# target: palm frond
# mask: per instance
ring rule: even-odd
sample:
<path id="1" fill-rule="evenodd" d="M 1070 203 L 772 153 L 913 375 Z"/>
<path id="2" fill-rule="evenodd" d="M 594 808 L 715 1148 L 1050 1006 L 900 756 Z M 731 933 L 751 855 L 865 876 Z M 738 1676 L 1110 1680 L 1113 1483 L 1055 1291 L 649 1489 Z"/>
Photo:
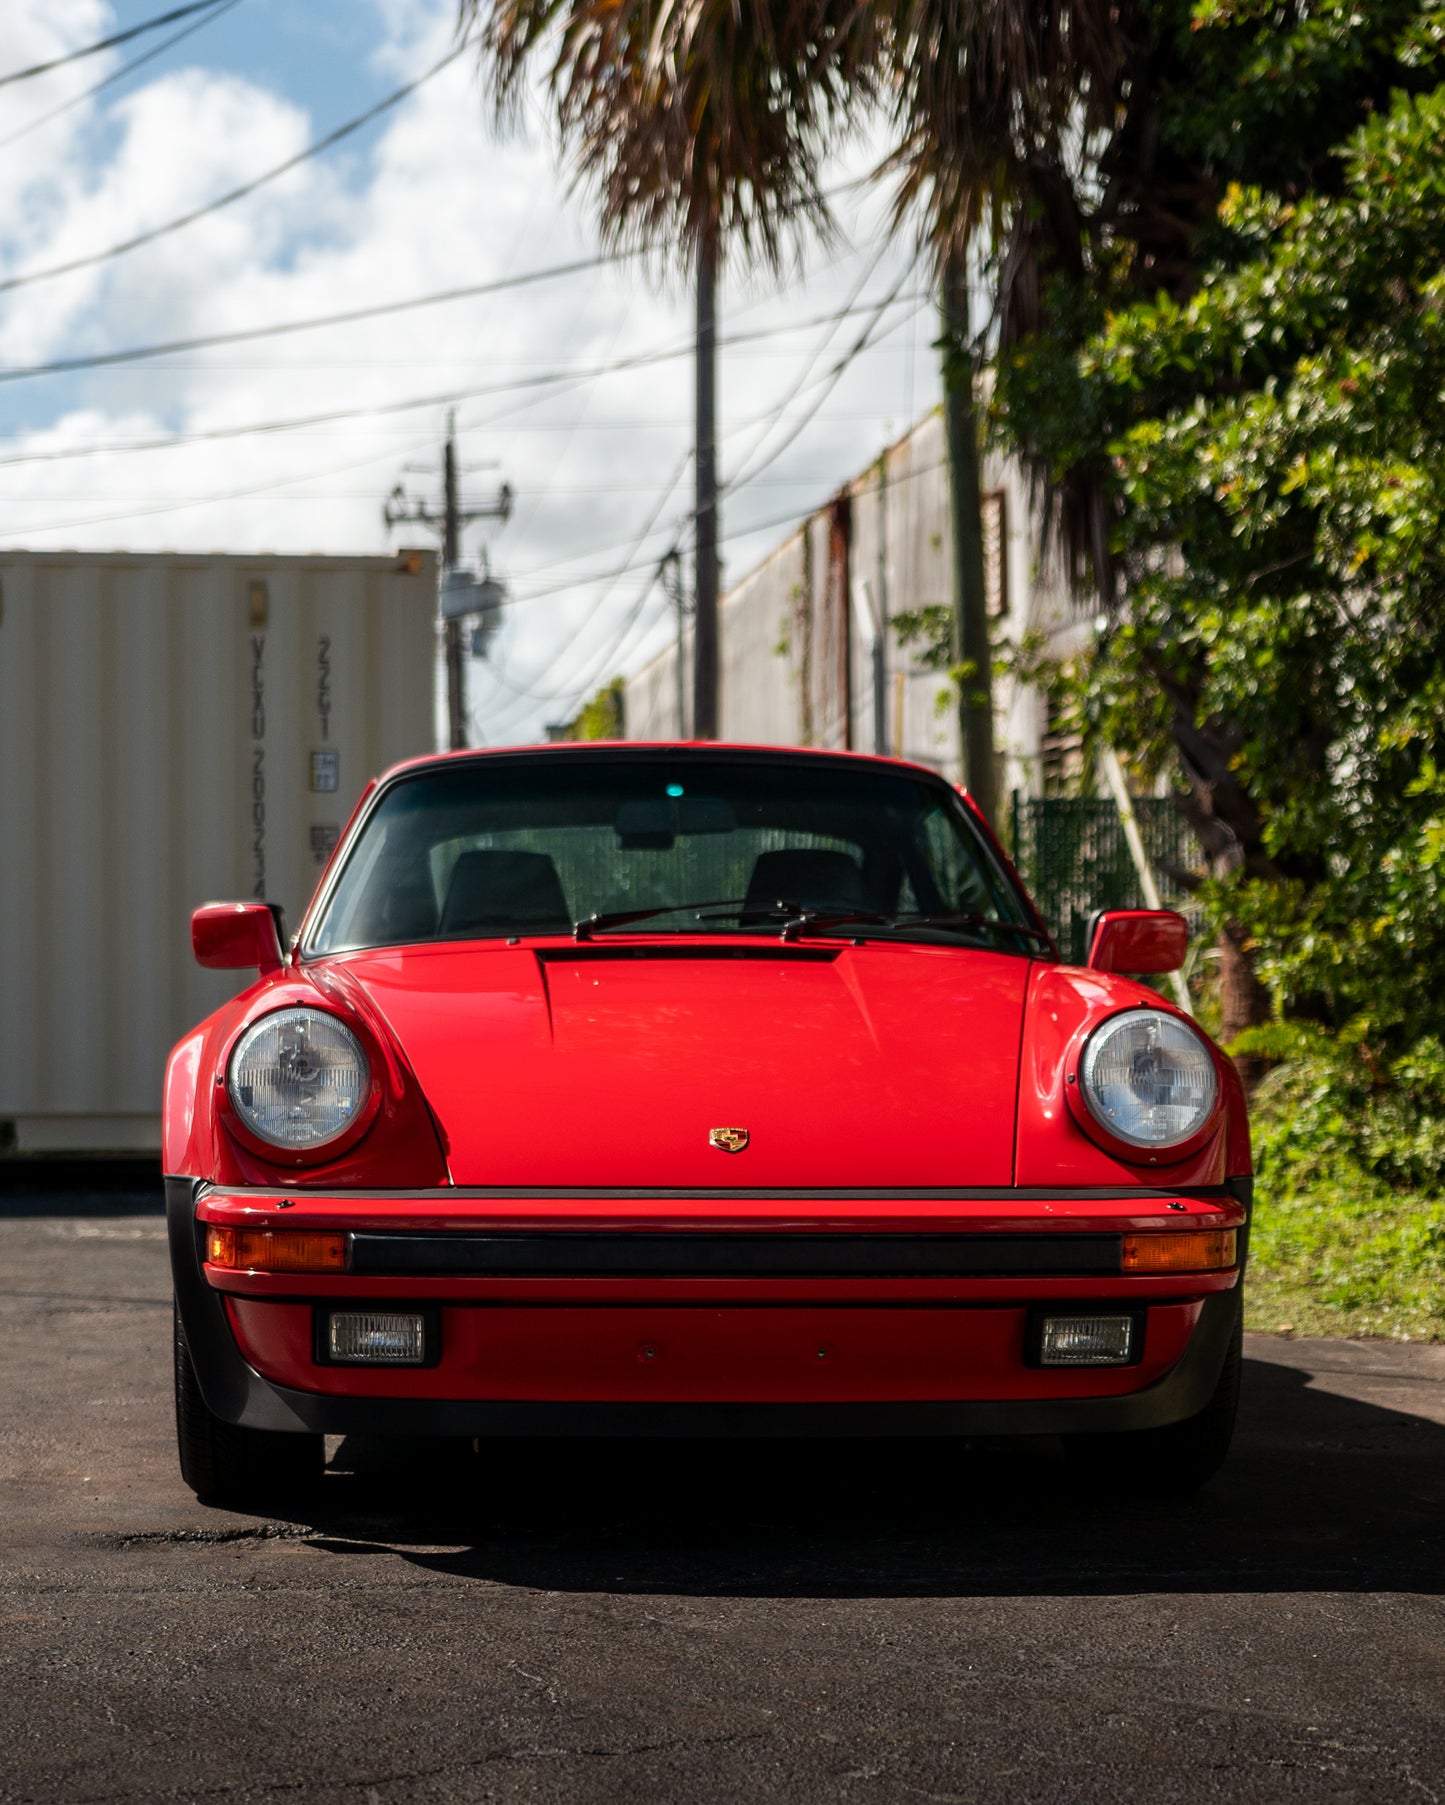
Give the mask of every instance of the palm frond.
<path id="1" fill-rule="evenodd" d="M 596 194 L 603 235 L 613 246 L 659 248 L 689 262 L 701 240 L 778 268 L 809 229 L 828 233 L 832 222 L 820 181 L 823 160 L 860 121 L 878 87 L 877 9 L 853 0 L 811 0 L 779 6 L 748 0 L 463 0 L 463 21 L 479 26 L 484 70 L 500 113 L 515 112 L 526 82 L 540 69 L 551 95 L 565 156 L 576 181 Z"/>

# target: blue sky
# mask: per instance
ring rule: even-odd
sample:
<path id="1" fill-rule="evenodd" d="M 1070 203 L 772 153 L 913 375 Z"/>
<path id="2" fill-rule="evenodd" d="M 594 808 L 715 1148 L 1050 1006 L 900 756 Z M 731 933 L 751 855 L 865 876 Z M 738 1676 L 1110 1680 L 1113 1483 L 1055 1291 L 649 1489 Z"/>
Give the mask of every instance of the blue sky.
<path id="1" fill-rule="evenodd" d="M 308 110 L 321 126 L 357 114 L 396 84 L 393 74 L 381 65 L 378 53 L 386 38 L 382 14 L 370 0 L 242 0 L 236 8 L 136 74 L 137 83 L 184 61 L 202 60 L 230 70 Z M 119 0 L 110 8 L 120 30 L 171 9 L 161 0 Z M 149 35 L 124 48 L 127 58 L 152 44 Z"/>
<path id="2" fill-rule="evenodd" d="M 507 529 L 469 541 L 511 585 L 513 601 L 493 662 L 475 673 L 478 713 L 524 739 L 569 706 L 568 675 L 590 668 L 635 611 L 637 578 L 599 576 L 633 556 L 640 570 L 686 532 L 692 372 L 685 358 L 542 391 L 501 388 L 545 371 L 575 371 L 687 344 L 692 306 L 684 283 L 633 264 L 365 324 L 85 374 L 0 384 L 0 544 L 41 549 L 386 551 L 380 503 L 396 481 L 428 487 L 447 407 L 398 404 L 478 389 L 458 409 L 463 461 L 484 498 L 505 475 L 519 498 Z M 571 194 L 543 129 L 501 140 L 489 129 L 473 69 L 464 58 L 356 138 L 235 206 L 99 267 L 0 294 L 0 370 L 99 350 L 241 328 L 510 277 L 597 252 L 587 201 Z M 0 150 L 0 279 L 86 255 L 187 212 L 281 161 L 437 61 L 454 42 L 454 0 L 244 0 L 128 79 Z M 884 198 L 865 189 L 840 204 L 843 241 L 780 280 L 730 272 L 721 299 L 722 334 L 769 334 L 723 351 L 719 386 L 724 480 L 763 460 L 767 469 L 724 497 L 727 569 L 737 576 L 935 399 L 929 311 L 914 302 L 909 249 L 883 237 Z M 163 10 L 164 0 L 5 0 L 0 12 L 0 73 L 66 51 Z M 149 37 L 41 80 L 0 89 L 0 140 L 157 41 Z M 872 344 L 834 384 L 827 376 L 863 322 L 817 323 L 847 301 L 870 305 L 897 289 Z M 618 669 L 647 658 L 670 629 L 656 596 L 617 642 Z M 259 435 L 234 429 L 362 408 L 356 419 Z M 869 153 L 855 148 L 839 176 L 865 168 Z M 175 436 L 171 449 L 119 450 Z M 788 437 L 816 397 L 818 414 Z"/>

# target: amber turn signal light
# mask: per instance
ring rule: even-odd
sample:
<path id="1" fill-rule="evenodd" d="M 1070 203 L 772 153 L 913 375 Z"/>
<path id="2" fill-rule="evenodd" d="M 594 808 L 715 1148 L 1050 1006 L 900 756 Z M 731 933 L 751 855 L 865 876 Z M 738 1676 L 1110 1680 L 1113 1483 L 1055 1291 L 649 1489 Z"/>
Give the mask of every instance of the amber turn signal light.
<path id="1" fill-rule="evenodd" d="M 206 1233 L 206 1260 L 211 1265 L 228 1269 L 273 1272 L 341 1272 L 346 1268 L 346 1235 L 334 1233 L 208 1226 Z"/>
<path id="2" fill-rule="evenodd" d="M 1237 1230 L 1230 1229 L 1163 1233 L 1128 1234 L 1123 1237 L 1122 1269 L 1127 1272 L 1188 1272 L 1217 1270 L 1233 1267 L 1236 1262 Z"/>

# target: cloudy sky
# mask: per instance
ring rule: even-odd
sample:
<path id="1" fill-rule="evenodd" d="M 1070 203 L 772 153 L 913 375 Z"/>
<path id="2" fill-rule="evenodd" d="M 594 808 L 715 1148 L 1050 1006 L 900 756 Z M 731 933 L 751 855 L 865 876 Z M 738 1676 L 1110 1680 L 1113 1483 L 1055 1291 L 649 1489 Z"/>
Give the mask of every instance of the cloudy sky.
<path id="1" fill-rule="evenodd" d="M 690 299 L 680 280 L 634 264 L 613 265 L 347 325 L 104 367 L 16 377 L 24 368 L 501 282 L 598 254 L 586 196 L 571 196 L 538 103 L 520 136 L 492 132 L 467 54 L 365 129 L 249 197 L 137 249 L 61 276 L 24 280 L 164 225 L 276 166 L 433 66 L 454 47 L 455 0 L 224 0 L 213 10 L 36 79 L 0 85 L 0 548 L 382 552 L 419 532 L 388 533 L 380 507 L 395 483 L 435 500 L 448 406 L 455 404 L 467 499 L 486 503 L 504 478 L 518 497 L 508 525 L 470 529 L 467 553 L 487 553 L 511 592 L 504 630 L 472 681 L 473 740 L 493 744 L 533 739 L 615 672 L 640 664 L 669 634 L 666 604 L 650 573 L 674 540 L 686 547 L 691 425 Z M 936 399 L 932 323 L 906 248 L 885 242 L 883 196 L 851 182 L 873 157 L 862 144 L 839 149 L 839 243 L 812 247 L 784 281 L 729 270 L 720 306 L 720 410 L 725 580 L 737 577 Z M 74 50 L 169 9 L 165 0 L 2 0 L 0 77 Z M 865 330 L 870 342 L 833 376 Z"/>

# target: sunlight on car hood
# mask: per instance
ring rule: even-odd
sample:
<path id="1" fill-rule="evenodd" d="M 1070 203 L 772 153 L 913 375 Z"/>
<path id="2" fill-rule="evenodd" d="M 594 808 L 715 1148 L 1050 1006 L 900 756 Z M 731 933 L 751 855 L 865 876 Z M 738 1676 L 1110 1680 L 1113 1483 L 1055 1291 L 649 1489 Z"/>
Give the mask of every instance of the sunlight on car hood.
<path id="1" fill-rule="evenodd" d="M 404 948 L 349 955 L 344 962 L 369 993 L 413 1068 L 442 1130 L 453 1180 L 463 1185 L 700 1187 L 990 1185 L 1010 1183 L 1021 1017 L 1029 961 L 991 952 L 906 946 L 780 948 L 765 942 L 710 949 L 611 943 L 578 947 L 557 943 L 510 948 L 494 943 Z M 746 1131 L 746 1145 L 730 1154 L 710 1138 L 722 1127 Z"/>

